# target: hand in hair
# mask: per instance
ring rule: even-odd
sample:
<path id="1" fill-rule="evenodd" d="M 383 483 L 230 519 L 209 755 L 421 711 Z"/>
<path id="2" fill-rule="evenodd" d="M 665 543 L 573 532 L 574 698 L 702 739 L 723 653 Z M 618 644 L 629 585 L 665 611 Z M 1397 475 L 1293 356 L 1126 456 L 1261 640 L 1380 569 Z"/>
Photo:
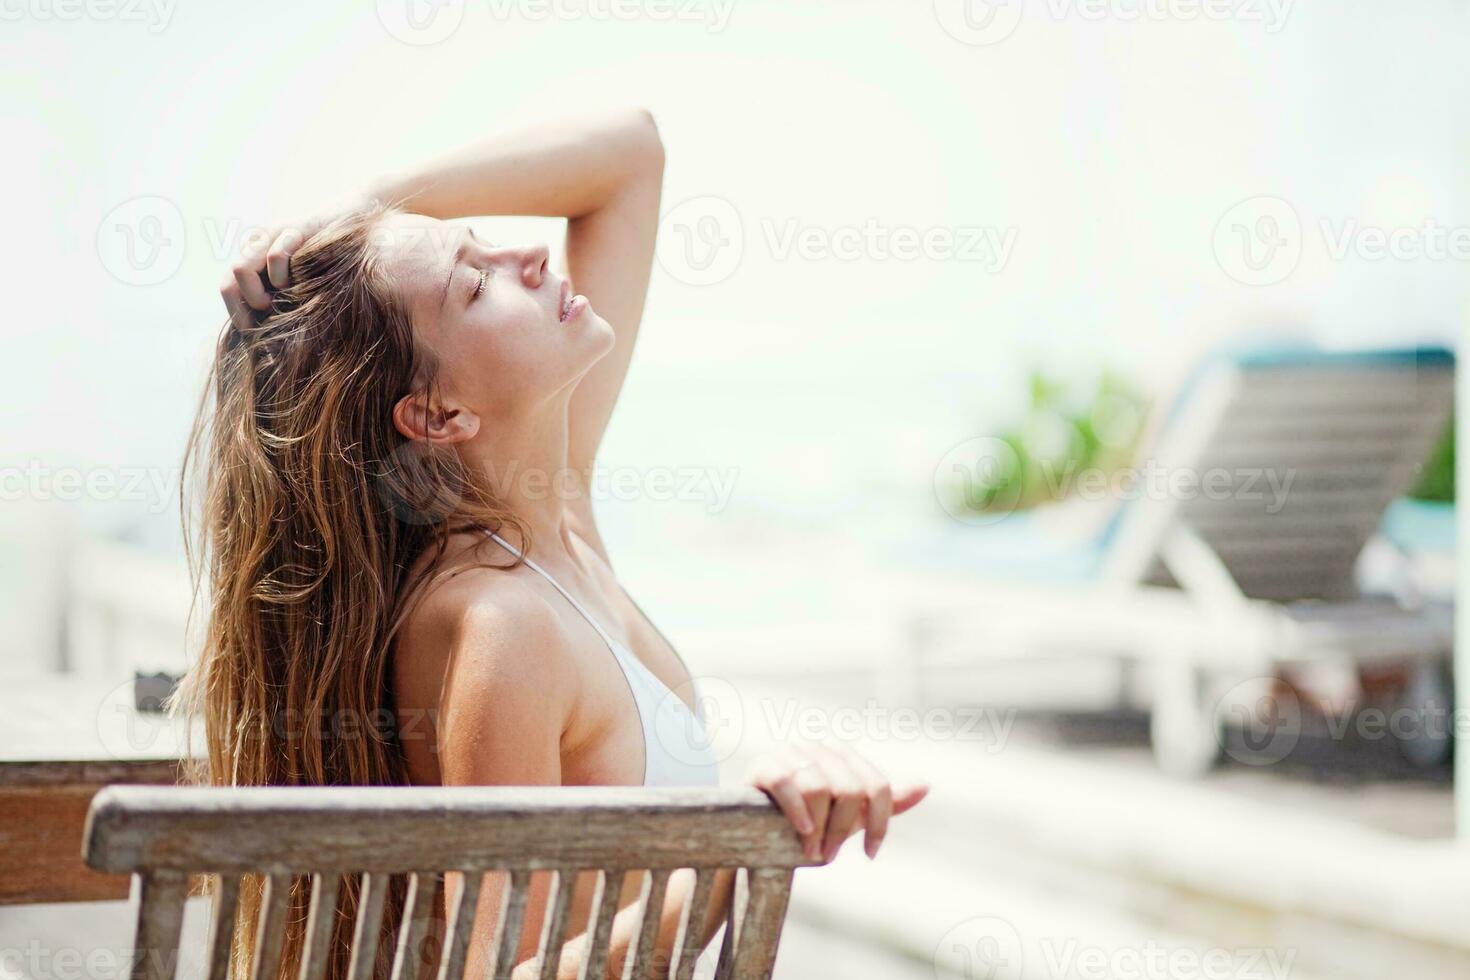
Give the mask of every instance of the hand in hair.
<path id="1" fill-rule="evenodd" d="M 221 295 L 229 314 L 239 327 L 249 326 L 251 310 L 264 311 L 271 307 L 270 289 L 281 289 L 290 282 L 289 263 L 296 250 L 342 209 L 324 211 L 303 220 L 269 227 L 260 233 L 248 236 L 239 256 L 232 264 L 220 287 Z"/>

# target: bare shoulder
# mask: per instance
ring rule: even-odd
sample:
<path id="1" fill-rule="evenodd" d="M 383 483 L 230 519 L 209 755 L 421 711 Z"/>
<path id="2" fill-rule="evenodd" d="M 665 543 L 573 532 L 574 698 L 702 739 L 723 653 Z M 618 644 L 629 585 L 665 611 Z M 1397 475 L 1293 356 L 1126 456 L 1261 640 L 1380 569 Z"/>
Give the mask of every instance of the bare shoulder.
<path id="1" fill-rule="evenodd" d="M 397 706 L 432 713 L 442 782 L 538 783 L 558 761 L 557 748 L 577 696 L 578 675 L 574 653 L 563 622 L 545 598 L 509 569 L 482 567 L 451 568 L 442 578 L 435 578 L 403 626 L 394 657 L 394 689 Z"/>
<path id="2" fill-rule="evenodd" d="M 472 554 L 451 552 L 445 568 L 434 571 L 423 595 L 404 624 L 399 653 L 400 669 L 447 682 L 451 672 L 507 681 L 547 682 L 559 679 L 574 664 L 563 621 L 543 596 L 510 569 L 472 565 Z"/>

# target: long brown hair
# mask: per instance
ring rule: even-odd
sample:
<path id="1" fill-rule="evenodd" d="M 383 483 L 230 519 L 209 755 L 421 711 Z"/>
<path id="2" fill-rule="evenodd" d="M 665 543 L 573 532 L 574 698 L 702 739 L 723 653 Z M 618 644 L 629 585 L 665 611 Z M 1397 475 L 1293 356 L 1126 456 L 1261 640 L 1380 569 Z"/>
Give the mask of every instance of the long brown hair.
<path id="1" fill-rule="evenodd" d="M 290 261 L 290 285 L 274 292 L 271 309 L 223 327 L 186 452 L 184 520 L 197 606 L 207 612 L 202 651 L 182 686 L 176 710 L 202 717 L 206 744 L 200 780 L 218 786 L 395 785 L 407 783 L 406 763 L 397 735 L 388 668 L 393 638 L 445 552 L 450 533 L 469 528 L 514 529 L 529 550 L 528 529 L 497 498 L 491 487 L 452 453 L 431 451 L 397 432 L 390 413 L 401 396 L 434 386 L 433 354 L 415 342 L 409 318 L 379 267 L 376 233 L 394 208 L 376 204 L 339 216 L 304 242 Z M 242 883 L 235 938 L 236 976 L 248 976 L 263 882 L 252 875 Z M 300 877 L 293 883 L 280 977 L 294 977 L 300 954 L 310 882 Z M 352 878 L 344 882 L 327 976 L 343 977 L 360 885 Z M 384 930 L 393 929 L 402 887 L 391 896 Z M 378 968 L 385 971 L 392 949 L 380 945 Z M 437 549 L 415 574 L 415 561 L 429 548 Z"/>

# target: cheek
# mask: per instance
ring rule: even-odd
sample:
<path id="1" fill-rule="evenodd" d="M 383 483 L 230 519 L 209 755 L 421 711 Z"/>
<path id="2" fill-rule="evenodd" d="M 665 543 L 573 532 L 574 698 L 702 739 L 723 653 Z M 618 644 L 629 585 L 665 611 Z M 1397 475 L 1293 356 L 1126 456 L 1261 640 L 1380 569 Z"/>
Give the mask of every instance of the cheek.
<path id="1" fill-rule="evenodd" d="M 496 398 L 514 403 L 526 392 L 537 392 L 565 381 L 567 352 L 566 336 L 548 323 L 542 310 L 515 304 L 504 304 L 492 315 L 487 310 L 469 319 L 444 355 L 445 374 L 453 374 L 465 390 L 484 389 L 487 382 L 492 381 Z"/>

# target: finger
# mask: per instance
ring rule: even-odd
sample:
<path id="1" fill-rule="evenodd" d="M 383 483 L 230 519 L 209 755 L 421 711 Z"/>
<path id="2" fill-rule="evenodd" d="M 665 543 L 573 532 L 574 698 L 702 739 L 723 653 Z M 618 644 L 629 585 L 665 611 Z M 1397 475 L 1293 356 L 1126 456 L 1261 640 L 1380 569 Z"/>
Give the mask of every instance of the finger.
<path id="1" fill-rule="evenodd" d="M 813 861 L 822 861 L 822 846 L 832 804 L 832 798 L 828 776 L 823 767 L 814 760 L 802 759 L 803 765 L 795 771 L 793 779 L 802 794 L 813 821 L 813 831 L 804 837 L 804 849 L 808 858 Z"/>
<path id="2" fill-rule="evenodd" d="M 289 265 L 291 257 L 304 241 L 304 235 L 297 229 L 285 229 L 273 242 L 266 254 L 266 267 L 268 279 L 273 287 L 282 288 L 289 284 Z"/>
<path id="3" fill-rule="evenodd" d="M 815 823 L 801 791 L 788 768 L 778 770 L 767 767 L 752 777 L 752 783 L 770 795 L 793 825 L 799 835 L 806 837 L 815 831 Z"/>
<path id="4" fill-rule="evenodd" d="M 258 310 L 267 310 L 270 306 L 270 298 L 260 277 L 265 265 L 264 250 L 245 255 L 233 268 L 233 272 L 240 289 L 241 298 L 250 306 Z"/>
<path id="5" fill-rule="evenodd" d="M 893 815 L 902 814 L 916 805 L 927 795 L 931 786 L 925 782 L 906 784 L 893 792 Z"/>
<path id="6" fill-rule="evenodd" d="M 831 809 L 826 822 L 822 846 L 822 859 L 824 863 L 832 860 L 844 841 L 858 825 L 864 800 L 863 783 L 841 755 L 829 751 L 817 758 L 827 778 L 832 797 Z"/>
<path id="7" fill-rule="evenodd" d="M 221 287 L 221 297 L 232 320 L 237 330 L 247 330 L 251 324 L 251 314 L 248 308 L 241 298 L 238 284 L 232 274 Z"/>
<path id="8" fill-rule="evenodd" d="M 854 750 L 844 747 L 841 751 L 852 769 L 865 783 L 865 797 L 863 809 L 864 829 L 864 851 L 870 859 L 876 856 L 878 849 L 886 835 L 888 824 L 892 811 L 892 795 L 888 780 L 873 764 Z"/>

